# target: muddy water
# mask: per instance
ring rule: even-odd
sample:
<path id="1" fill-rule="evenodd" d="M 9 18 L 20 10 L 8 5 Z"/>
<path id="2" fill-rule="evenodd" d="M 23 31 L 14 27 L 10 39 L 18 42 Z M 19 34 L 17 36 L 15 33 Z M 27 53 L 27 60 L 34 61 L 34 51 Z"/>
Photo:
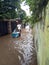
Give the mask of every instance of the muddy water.
<path id="1" fill-rule="evenodd" d="M 31 29 L 29 32 L 27 32 L 23 30 L 22 35 L 21 33 L 21 37 L 17 38 L 12 38 L 11 35 L 7 35 L 7 36 L 0 37 L 0 65 L 37 65 L 36 54 L 35 49 L 33 43 L 33 39 L 32 41 L 33 37 L 31 33 Z"/>

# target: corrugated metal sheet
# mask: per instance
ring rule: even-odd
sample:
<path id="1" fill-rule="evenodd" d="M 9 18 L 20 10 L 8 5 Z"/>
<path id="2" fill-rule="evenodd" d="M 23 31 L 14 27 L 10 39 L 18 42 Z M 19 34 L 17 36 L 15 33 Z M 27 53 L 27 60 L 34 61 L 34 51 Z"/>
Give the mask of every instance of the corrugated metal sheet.
<path id="1" fill-rule="evenodd" d="M 8 23 L 9 22 L 4 22 L 0 21 L 0 36 L 7 34 L 8 34 L 8 25 L 7 27 Z"/>
<path id="2" fill-rule="evenodd" d="M 17 23 L 15 22 L 11 22 L 11 25 L 12 33 L 17 26 Z"/>

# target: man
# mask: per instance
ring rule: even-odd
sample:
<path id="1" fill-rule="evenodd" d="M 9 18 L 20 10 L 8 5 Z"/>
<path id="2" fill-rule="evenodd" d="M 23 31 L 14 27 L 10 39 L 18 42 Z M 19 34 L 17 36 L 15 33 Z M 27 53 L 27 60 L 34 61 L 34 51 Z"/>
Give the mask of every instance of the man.
<path id="1" fill-rule="evenodd" d="M 20 36 L 21 34 L 21 24 L 17 24 L 18 31 L 20 32 Z"/>

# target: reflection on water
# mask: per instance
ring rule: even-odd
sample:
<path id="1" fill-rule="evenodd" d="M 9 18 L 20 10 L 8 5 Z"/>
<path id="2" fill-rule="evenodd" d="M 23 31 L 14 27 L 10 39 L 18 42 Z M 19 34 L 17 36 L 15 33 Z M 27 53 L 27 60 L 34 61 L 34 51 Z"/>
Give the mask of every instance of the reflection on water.
<path id="1" fill-rule="evenodd" d="M 15 57 L 13 61 L 13 62 L 16 61 L 15 65 L 37 65 L 36 57 L 35 50 L 33 46 L 33 39 L 32 41 L 33 37 L 31 33 L 31 31 L 27 32 L 29 33 L 23 33 L 21 36 L 21 38 L 15 39 L 13 38 L 5 39 L 8 40 L 6 41 L 3 42 L 6 42 L 6 46 L 7 46 L 7 42 L 8 41 L 8 45 L 7 49 L 8 47 L 9 52 L 14 55 L 9 57 L 12 58 L 10 57 Z M 16 56 L 18 59 L 15 60 Z M 16 64 L 16 63 L 20 63 L 21 64 Z M 2 40 L 1 38 L 0 40 Z M 7 53 L 6 51 L 5 53 Z M 14 65 L 13 63 L 12 65 Z M 10 40 L 10 41 L 9 42 L 9 40 Z M 0 41 L 0 43 L 1 43 L 1 42 Z M 6 65 L 6 64 L 5 63 L 5 65 Z M 9 65 L 10 65 L 10 64 L 9 63 Z"/>

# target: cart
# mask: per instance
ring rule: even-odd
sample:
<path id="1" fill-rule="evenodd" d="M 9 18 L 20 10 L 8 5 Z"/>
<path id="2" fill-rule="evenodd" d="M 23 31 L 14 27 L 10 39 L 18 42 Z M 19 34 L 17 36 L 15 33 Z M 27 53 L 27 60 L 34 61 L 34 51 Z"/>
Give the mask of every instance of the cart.
<path id="1" fill-rule="evenodd" d="M 14 29 L 14 33 L 13 31 L 11 35 L 13 38 L 16 38 L 20 36 L 20 32 L 19 31 L 15 31 Z"/>

